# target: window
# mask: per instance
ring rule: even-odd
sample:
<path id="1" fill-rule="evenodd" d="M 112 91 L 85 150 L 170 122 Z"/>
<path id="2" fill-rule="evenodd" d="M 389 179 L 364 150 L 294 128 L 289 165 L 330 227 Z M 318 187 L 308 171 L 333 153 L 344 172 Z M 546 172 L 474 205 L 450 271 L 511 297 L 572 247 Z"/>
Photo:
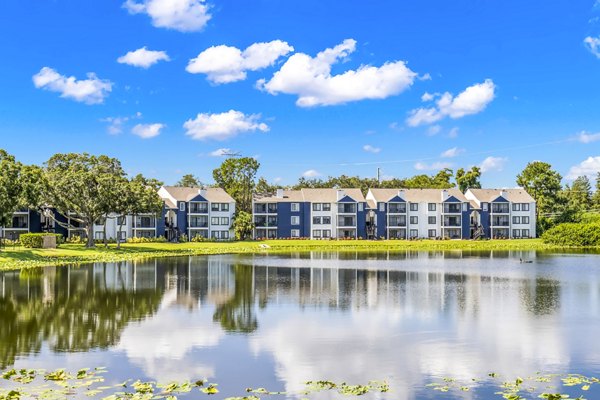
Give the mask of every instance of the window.
<path id="1" fill-rule="evenodd" d="M 95 232 L 95 235 L 94 236 L 96 240 L 100 240 L 103 239 L 103 232 Z"/>
<path id="2" fill-rule="evenodd" d="M 326 217 L 322 217 L 322 224 L 331 224 L 331 217 L 327 216 Z"/>
<path id="3" fill-rule="evenodd" d="M 299 216 L 292 216 L 291 219 L 291 225 L 300 225 L 300 220 Z"/>
<path id="4" fill-rule="evenodd" d="M 125 216 L 121 216 L 117 218 L 117 225 L 125 225 L 126 223 L 126 218 Z"/>
<path id="5" fill-rule="evenodd" d="M 384 212 L 385 210 L 385 203 L 380 203 L 379 206 L 379 211 Z"/>
<path id="6" fill-rule="evenodd" d="M 313 230 L 313 237 L 316 238 L 320 238 L 322 234 L 322 231 L 320 230 Z"/>
<path id="7" fill-rule="evenodd" d="M 320 203 L 313 203 L 313 211 L 321 211 L 322 207 L 322 204 Z"/>
<path id="8" fill-rule="evenodd" d="M 296 229 L 292 229 L 291 232 L 291 237 L 295 238 L 299 238 L 300 236 L 300 230 Z"/>
<path id="9" fill-rule="evenodd" d="M 119 240 L 122 241 L 126 240 L 126 232 L 120 231 L 122 232 L 118 232 Z"/>
<path id="10" fill-rule="evenodd" d="M 428 203 L 428 211 L 436 211 L 436 203 Z"/>
<path id="11" fill-rule="evenodd" d="M 179 210 L 181 211 L 185 211 L 186 207 L 185 208 L 185 203 L 183 202 L 182 201 L 179 205 Z"/>
<path id="12" fill-rule="evenodd" d="M 513 232 L 513 237 L 515 238 L 519 238 L 521 234 L 521 231 L 518 229 L 514 229 Z"/>
<path id="13" fill-rule="evenodd" d="M 518 216 L 513 216 L 513 220 L 512 223 L 515 224 L 520 224 L 521 222 L 521 218 Z"/>
<path id="14" fill-rule="evenodd" d="M 211 225 L 219 225 L 219 217 L 211 217 Z"/>
<path id="15" fill-rule="evenodd" d="M 227 217 L 221 217 L 220 221 L 221 225 L 229 225 L 229 218 Z"/>
<path id="16" fill-rule="evenodd" d="M 418 211 L 418 203 L 410 203 L 410 211 Z"/>
<path id="17" fill-rule="evenodd" d="M 410 237 L 413 238 L 417 238 L 418 236 L 418 230 L 414 229 L 411 229 L 410 232 Z"/>
<path id="18" fill-rule="evenodd" d="M 294 212 L 298 212 L 300 208 L 300 204 L 298 203 L 291 203 L 291 211 Z"/>
<path id="19" fill-rule="evenodd" d="M 322 237 L 325 238 L 330 238 L 331 236 L 331 231 L 329 230 L 323 230 L 322 233 Z"/>
<path id="20" fill-rule="evenodd" d="M 321 224 L 321 217 L 313 217 L 313 224 L 317 225 L 320 224 Z"/>
<path id="21" fill-rule="evenodd" d="M 521 217 L 521 223 L 524 224 L 529 224 L 530 222 L 529 218 L 528 216 L 525 216 Z"/>
<path id="22" fill-rule="evenodd" d="M 331 204 L 329 203 L 323 203 L 322 206 L 322 210 L 325 211 L 331 211 Z"/>
<path id="23" fill-rule="evenodd" d="M 358 203 L 358 211 L 361 212 L 363 211 L 363 203 Z"/>
<path id="24" fill-rule="evenodd" d="M 229 211 L 229 204 L 227 203 L 222 203 L 221 206 L 221 211 Z"/>
<path id="25" fill-rule="evenodd" d="M 488 203 L 482 203 L 482 211 L 488 211 Z"/>
<path id="26" fill-rule="evenodd" d="M 229 231 L 223 231 L 221 235 L 222 239 L 229 239 Z"/>
<path id="27" fill-rule="evenodd" d="M 418 224 L 418 217 L 416 216 L 411 216 L 410 219 L 410 224 Z"/>
<path id="28" fill-rule="evenodd" d="M 434 229 L 429 229 L 428 232 L 428 237 L 431 238 L 435 238 L 437 235 L 437 231 Z"/>
<path id="29" fill-rule="evenodd" d="M 529 238 L 530 236 L 530 230 L 528 229 L 523 229 L 521 232 L 522 235 L 520 235 L 524 238 Z"/>
<path id="30" fill-rule="evenodd" d="M 432 225 L 436 224 L 436 217 L 434 216 L 429 216 L 428 219 L 428 224 Z"/>
<path id="31" fill-rule="evenodd" d="M 521 204 L 519 203 L 513 203 L 512 206 L 512 210 L 515 211 L 520 211 L 521 209 Z"/>
<path id="32" fill-rule="evenodd" d="M 530 209 L 529 205 L 528 203 L 525 203 L 521 204 L 521 210 L 524 211 L 529 211 Z"/>

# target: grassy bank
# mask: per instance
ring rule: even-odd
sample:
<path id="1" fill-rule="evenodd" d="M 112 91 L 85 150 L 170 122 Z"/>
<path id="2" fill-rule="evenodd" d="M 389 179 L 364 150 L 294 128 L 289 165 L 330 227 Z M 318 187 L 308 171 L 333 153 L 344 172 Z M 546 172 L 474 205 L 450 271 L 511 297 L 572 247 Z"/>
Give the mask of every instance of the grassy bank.
<path id="1" fill-rule="evenodd" d="M 391 251 L 420 250 L 424 251 L 457 250 L 483 251 L 490 250 L 555 250 L 561 247 L 543 244 L 539 239 L 521 240 L 457 241 L 436 241 L 432 240 L 410 241 L 332 241 L 302 240 L 275 240 L 260 242 L 231 242 L 181 243 L 177 244 L 165 243 L 124 244 L 120 250 L 113 245 L 106 248 L 99 246 L 93 249 L 86 249 L 83 245 L 73 244 L 63 244 L 57 249 L 28 249 L 20 247 L 8 247 L 0 250 L 0 270 L 81 263 L 126 261 L 130 260 L 157 257 L 223 254 L 303 252 L 304 251 Z M 268 250 L 260 247 L 264 244 L 269 245 Z"/>

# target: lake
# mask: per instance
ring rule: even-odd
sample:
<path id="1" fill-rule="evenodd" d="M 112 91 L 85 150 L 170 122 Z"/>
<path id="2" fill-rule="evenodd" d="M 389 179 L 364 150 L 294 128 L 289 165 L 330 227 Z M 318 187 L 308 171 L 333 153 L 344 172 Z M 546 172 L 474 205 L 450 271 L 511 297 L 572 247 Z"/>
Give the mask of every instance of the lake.
<path id="1" fill-rule="evenodd" d="M 107 380 L 114 383 L 129 378 L 164 381 L 206 378 L 219 384 L 219 398 L 244 395 L 245 387 L 264 387 L 296 393 L 304 388 L 304 381 L 324 379 L 361 385 L 371 380 L 387 380 L 392 392 L 370 397 L 396 399 L 441 398 L 496 398 L 488 381 L 467 393 L 434 391 L 425 385 L 446 376 L 466 382 L 493 372 L 509 379 L 541 372 L 600 376 L 600 256 L 592 254 L 556 254 L 540 252 L 453 252 L 301 253 L 281 255 L 236 255 L 173 258 L 139 262 L 109 263 L 1 273 L 0 304 L 0 367 L 60 369 L 107 366 Z M 592 387 L 586 398 L 600 398 L 600 388 Z M 323 393 L 318 398 L 335 398 L 333 393 Z"/>

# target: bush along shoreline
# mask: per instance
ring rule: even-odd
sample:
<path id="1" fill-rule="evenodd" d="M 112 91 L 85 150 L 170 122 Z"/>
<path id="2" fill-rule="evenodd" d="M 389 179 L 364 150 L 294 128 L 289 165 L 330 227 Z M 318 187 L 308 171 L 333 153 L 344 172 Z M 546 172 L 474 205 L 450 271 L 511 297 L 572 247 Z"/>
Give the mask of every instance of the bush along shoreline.
<path id="1" fill-rule="evenodd" d="M 588 247 L 596 247 L 600 246 L 600 222 L 595 222 L 589 223 L 583 222 L 578 223 L 563 223 L 549 229 L 542 234 L 542 241 L 547 244 L 552 245 L 567 247 L 585 248 Z"/>

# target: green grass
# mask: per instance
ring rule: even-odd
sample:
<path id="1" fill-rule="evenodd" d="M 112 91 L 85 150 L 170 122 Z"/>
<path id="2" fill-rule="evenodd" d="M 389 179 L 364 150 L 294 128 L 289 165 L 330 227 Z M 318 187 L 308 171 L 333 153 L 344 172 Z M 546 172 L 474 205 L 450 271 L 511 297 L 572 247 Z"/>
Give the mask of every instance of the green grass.
<path id="1" fill-rule="evenodd" d="M 561 247 L 544 244 L 540 239 L 521 239 L 523 240 L 451 241 L 421 240 L 417 241 L 389 241 L 333 240 L 329 241 L 307 240 L 273 240 L 261 242 L 250 241 L 246 242 L 215 242 L 193 243 L 158 243 L 124 244 L 119 251 L 114 244 L 106 248 L 99 246 L 90 250 L 79 244 L 63 244 L 57 249 L 33 249 L 6 247 L 0 251 L 0 270 L 97 262 L 116 262 L 158 257 L 223 254 L 303 252 L 301 251 L 396 251 L 417 250 L 426 251 L 459 250 L 481 251 L 492 250 L 555 250 Z M 270 248 L 262 249 L 260 244 L 267 244 Z"/>

